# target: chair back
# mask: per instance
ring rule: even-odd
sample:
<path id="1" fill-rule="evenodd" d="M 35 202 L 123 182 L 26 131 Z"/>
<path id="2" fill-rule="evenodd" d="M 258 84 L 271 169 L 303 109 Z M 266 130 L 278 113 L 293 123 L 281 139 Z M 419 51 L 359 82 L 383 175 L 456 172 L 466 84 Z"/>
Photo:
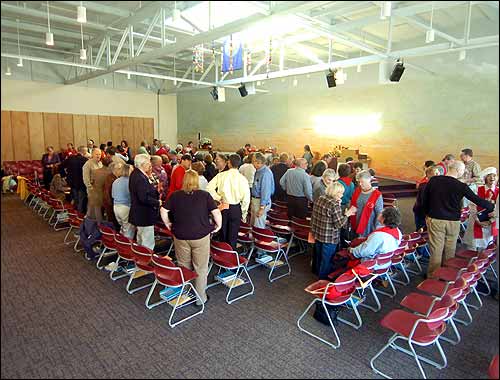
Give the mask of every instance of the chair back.
<path id="1" fill-rule="evenodd" d="M 276 240 L 276 236 L 274 232 L 268 228 L 263 228 L 255 227 L 255 225 L 252 229 L 253 236 L 255 240 L 266 243 L 270 243 Z"/>
<path id="2" fill-rule="evenodd" d="M 99 230 L 101 233 L 101 241 L 104 246 L 109 249 L 114 249 L 115 247 L 115 236 L 116 232 L 111 228 L 108 226 L 104 226 L 106 225 L 99 224 L 98 226 Z"/>
<path id="3" fill-rule="evenodd" d="M 124 259 L 131 261 L 134 259 L 133 253 L 131 249 L 132 244 L 132 240 L 123 235 L 117 232 L 114 236 L 115 244 L 115 248 L 119 256 Z"/>
<path id="4" fill-rule="evenodd" d="M 387 270 L 389 269 L 390 265 L 392 262 L 392 258 L 394 254 L 394 251 L 389 251 L 391 252 L 382 253 L 378 254 L 375 258 L 377 262 L 377 266 L 382 267 L 386 267 L 387 265 Z"/>
<path id="5" fill-rule="evenodd" d="M 182 286 L 185 282 L 184 276 L 181 268 L 175 265 L 172 260 L 156 255 L 158 254 L 153 254 L 152 259 L 155 277 L 160 283 L 166 286 L 171 286 L 175 287 Z"/>
<path id="6" fill-rule="evenodd" d="M 142 265 L 149 265 L 152 259 L 152 255 L 154 254 L 154 251 L 146 247 L 133 242 L 131 245 L 131 250 L 133 254 L 135 262 Z"/>
<path id="7" fill-rule="evenodd" d="M 249 223 L 244 222 L 240 222 L 239 233 L 245 234 L 246 235 L 250 233 L 252 229 L 252 228 Z"/>
<path id="8" fill-rule="evenodd" d="M 351 271 L 348 271 L 339 276 L 334 282 L 333 285 L 339 293 L 341 293 L 345 295 L 352 294 L 356 289 L 356 278 L 352 273 Z"/>

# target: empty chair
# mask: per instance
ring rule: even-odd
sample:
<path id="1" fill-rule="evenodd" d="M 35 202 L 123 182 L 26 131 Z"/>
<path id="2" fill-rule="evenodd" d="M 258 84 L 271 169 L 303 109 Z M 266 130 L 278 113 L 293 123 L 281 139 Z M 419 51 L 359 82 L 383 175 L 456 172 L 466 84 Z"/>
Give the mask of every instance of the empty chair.
<path id="1" fill-rule="evenodd" d="M 125 236 L 115 232 L 114 238 L 115 242 L 115 248 L 118 255 L 116 260 L 110 273 L 110 278 L 114 281 L 124 277 L 130 276 L 127 271 L 127 267 L 120 266 L 120 262 L 125 262 L 127 265 L 134 264 L 135 267 L 134 257 L 131 246 L 132 246 L 133 241 Z M 122 268 L 125 273 L 117 276 L 115 276 L 115 273 L 120 271 Z"/>
<path id="2" fill-rule="evenodd" d="M 215 265 L 219 268 L 218 273 L 223 269 L 227 271 L 235 271 L 235 278 L 223 283 L 229 288 L 226 297 L 226 302 L 230 304 L 240 299 L 253 294 L 254 292 L 254 286 L 246 267 L 247 259 L 240 255 L 235 251 L 234 251 L 229 243 L 212 241 L 211 244 L 211 248 L 210 252 L 211 262 L 208 273 L 209 273 L 213 265 Z M 230 297 L 232 290 L 238 287 L 246 284 L 250 284 L 251 288 L 250 290 L 232 299 Z"/>
<path id="3" fill-rule="evenodd" d="M 356 278 L 350 271 L 340 275 L 333 283 L 326 280 L 320 280 L 308 286 L 305 290 L 309 293 L 313 294 L 314 298 L 301 315 L 297 321 L 297 325 L 300 330 L 335 349 L 340 348 L 340 339 L 329 313 L 327 306 L 339 306 L 346 305 L 353 309 L 356 319 L 357 324 L 337 317 L 338 320 L 358 330 L 362 324 L 361 318 L 357 309 L 356 302 L 353 298 L 353 294 L 356 289 Z M 327 316 L 330 327 L 335 337 L 335 341 L 328 340 L 317 335 L 307 330 L 301 325 L 301 321 L 312 307 L 314 304 L 320 304 Z"/>
<path id="4" fill-rule="evenodd" d="M 254 226 L 252 230 L 252 234 L 254 241 L 254 247 L 249 254 L 248 261 L 250 260 L 254 249 L 258 249 L 263 252 L 275 256 L 274 259 L 264 264 L 271 269 L 268 276 L 268 280 L 272 282 L 291 273 L 291 268 L 288 261 L 288 258 L 284 249 L 289 244 L 281 239 L 272 231 L 270 229 L 260 228 Z M 285 266 L 289 269 L 287 272 L 277 276 L 273 277 L 273 274 L 276 269 Z M 283 261 L 279 259 L 285 259 Z"/>
<path id="5" fill-rule="evenodd" d="M 308 239 L 310 231 L 311 231 L 310 220 L 297 218 L 292 216 L 290 227 L 292 232 L 289 242 L 287 250 L 287 256 L 290 258 L 302 253 L 306 252 L 306 248 L 308 244 Z M 292 244 L 292 242 L 295 240 L 301 245 L 302 249 L 290 255 L 288 253 Z"/>
<path id="6" fill-rule="evenodd" d="M 154 282 L 151 282 L 132 289 L 131 290 L 132 281 L 140 276 L 137 275 L 141 276 L 154 273 L 154 266 L 152 260 L 152 256 L 154 253 L 154 251 L 146 247 L 133 242 L 131 246 L 131 251 L 133 255 L 135 263 L 135 267 L 130 273 L 130 277 L 126 287 L 126 289 L 129 294 L 133 294 L 138 291 L 145 289 L 153 285 Z"/>
<path id="7" fill-rule="evenodd" d="M 98 227 L 101 234 L 101 252 L 98 259 L 96 263 L 96 267 L 101 270 L 104 267 L 100 263 L 103 258 L 112 255 L 116 253 L 116 246 L 115 237 L 116 231 L 109 227 L 101 224 Z"/>
<path id="8" fill-rule="evenodd" d="M 251 233 L 252 229 L 250 225 L 249 224 L 244 222 L 240 222 L 240 226 L 238 232 L 237 243 L 244 247 L 244 251 L 240 254 L 246 255 L 251 250 L 253 243 L 253 239 Z"/>

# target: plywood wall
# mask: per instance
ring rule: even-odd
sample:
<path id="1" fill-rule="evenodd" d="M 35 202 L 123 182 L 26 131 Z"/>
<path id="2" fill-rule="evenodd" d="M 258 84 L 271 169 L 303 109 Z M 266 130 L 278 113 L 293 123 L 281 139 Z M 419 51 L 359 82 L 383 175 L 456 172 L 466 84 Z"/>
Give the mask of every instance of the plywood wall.
<path id="1" fill-rule="evenodd" d="M 1 161 L 40 159 L 48 146 L 53 146 L 55 150 L 66 149 L 67 143 L 73 143 L 75 147 L 82 145 L 87 145 L 87 139 L 92 138 L 97 146 L 111 140 L 115 146 L 123 139 L 127 140 L 134 154 L 137 150 L 141 141 L 145 140 L 152 143 L 154 128 L 154 122 L 153 118 L 73 114 L 57 113 L 25 112 L 1 110 Z"/>

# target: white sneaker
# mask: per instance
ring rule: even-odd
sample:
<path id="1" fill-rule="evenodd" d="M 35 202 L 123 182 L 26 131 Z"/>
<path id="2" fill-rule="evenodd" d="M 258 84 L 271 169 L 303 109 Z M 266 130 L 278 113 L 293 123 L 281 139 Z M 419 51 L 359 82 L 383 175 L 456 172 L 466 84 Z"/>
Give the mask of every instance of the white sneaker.
<path id="1" fill-rule="evenodd" d="M 110 263 L 104 267 L 105 270 L 110 271 L 116 270 L 117 265 L 116 264 L 115 262 L 112 262 Z"/>

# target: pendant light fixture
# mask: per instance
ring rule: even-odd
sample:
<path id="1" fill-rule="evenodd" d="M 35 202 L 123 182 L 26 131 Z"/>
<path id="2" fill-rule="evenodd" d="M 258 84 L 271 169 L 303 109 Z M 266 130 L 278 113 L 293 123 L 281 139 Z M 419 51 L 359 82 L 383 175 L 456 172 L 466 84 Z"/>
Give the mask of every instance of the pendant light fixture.
<path id="1" fill-rule="evenodd" d="M 179 21 L 181 16 L 181 12 L 176 6 L 176 1 L 174 1 L 174 9 L 172 15 L 172 21 L 175 22 Z"/>
<path id="2" fill-rule="evenodd" d="M 81 38 L 82 46 L 80 50 L 80 59 L 84 61 L 87 59 L 87 53 L 85 47 L 84 49 L 83 31 L 83 24 L 81 24 Z"/>
<path id="3" fill-rule="evenodd" d="M 459 61 L 461 61 L 465 60 L 466 56 L 466 50 L 461 50 L 459 53 Z"/>
<path id="4" fill-rule="evenodd" d="M 18 48 L 18 61 L 17 66 L 19 67 L 23 67 L 23 61 L 21 57 L 20 45 L 19 28 L 19 21 L 18 19 L 16 20 L 17 26 L 17 30 Z"/>
<path id="5" fill-rule="evenodd" d="M 298 83 L 298 82 L 297 78 L 294 78 L 293 81 L 293 87 L 297 87 Z"/>
<path id="6" fill-rule="evenodd" d="M 131 78 L 131 77 L 130 73 L 127 73 L 127 79 L 130 80 Z"/>
<path id="7" fill-rule="evenodd" d="M 5 75 L 7 76 L 11 76 L 12 74 L 11 69 L 9 65 L 7 65 Z"/>
<path id="8" fill-rule="evenodd" d="M 83 6 L 83 2 L 84 1 L 80 2 L 80 6 L 77 7 L 77 21 L 82 24 L 87 22 L 86 12 L 86 8 Z"/>
<path id="9" fill-rule="evenodd" d="M 391 16 L 392 4 L 392 2 L 390 1 L 384 1 L 381 8 L 381 14 L 380 18 L 383 20 Z"/>
<path id="10" fill-rule="evenodd" d="M 47 0 L 47 7 L 48 25 L 48 32 L 46 32 L 46 45 L 50 46 L 54 46 L 54 37 L 50 30 L 50 18 L 49 7 L 49 3 Z"/>
<path id="11" fill-rule="evenodd" d="M 435 32 L 433 28 L 433 19 L 434 7 L 434 3 L 432 3 L 431 13 L 430 22 L 430 28 L 426 33 L 426 43 L 429 43 L 434 41 L 435 37 Z"/>

